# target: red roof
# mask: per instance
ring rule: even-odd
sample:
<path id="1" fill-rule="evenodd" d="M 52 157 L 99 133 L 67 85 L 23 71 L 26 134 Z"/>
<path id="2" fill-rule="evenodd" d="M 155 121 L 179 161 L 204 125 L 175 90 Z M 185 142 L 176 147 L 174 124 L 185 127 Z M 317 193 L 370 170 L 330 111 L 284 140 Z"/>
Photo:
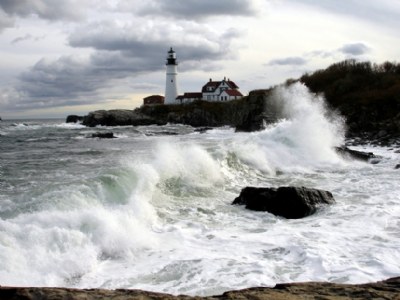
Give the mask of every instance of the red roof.
<path id="1" fill-rule="evenodd" d="M 227 90 L 223 91 L 225 92 L 230 96 L 237 96 L 241 97 L 243 96 L 240 91 L 236 90 L 229 89 L 231 90 Z"/>

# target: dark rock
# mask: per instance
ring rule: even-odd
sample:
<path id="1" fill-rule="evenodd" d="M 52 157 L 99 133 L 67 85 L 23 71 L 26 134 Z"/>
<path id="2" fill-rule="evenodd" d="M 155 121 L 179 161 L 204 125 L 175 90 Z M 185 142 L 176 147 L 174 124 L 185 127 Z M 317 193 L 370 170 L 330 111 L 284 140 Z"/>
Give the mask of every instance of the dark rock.
<path id="1" fill-rule="evenodd" d="M 83 120 L 83 116 L 73 115 L 69 115 L 68 117 L 67 115 L 66 122 L 67 123 L 74 123 L 81 122 Z"/>
<path id="2" fill-rule="evenodd" d="M 324 204 L 331 204 L 335 203 L 333 196 L 330 192 L 321 190 L 303 187 L 290 187 L 268 188 L 246 187 L 241 192 L 239 196 L 234 200 L 232 204 L 241 205 L 245 205 L 247 209 L 258 211 L 266 211 L 276 215 L 291 219 L 296 219 L 308 216 L 314 213 L 319 205 Z"/>
<path id="3" fill-rule="evenodd" d="M 233 300 L 246 299 L 275 300 L 279 299 L 286 300 L 320 300 L 325 299 L 336 300 L 373 299 L 371 300 L 396 299 L 400 299 L 399 295 L 400 289 L 400 277 L 398 277 L 375 283 L 354 285 L 346 284 L 325 283 L 317 282 L 294 283 L 278 284 L 272 288 L 263 288 L 265 287 L 247 289 L 236 291 L 227 292 L 217 298 L 223 300 L 228 299 Z"/>
<path id="4" fill-rule="evenodd" d="M 248 132 L 259 131 L 265 129 L 265 125 L 276 121 L 276 112 L 271 103 L 274 102 L 271 95 L 272 90 L 258 90 L 250 92 L 248 101 L 247 105 L 243 110 L 243 115 L 237 123 L 234 129 L 238 132 Z"/>
<path id="5" fill-rule="evenodd" d="M 342 147 L 336 147 L 335 150 L 341 155 L 345 157 L 347 157 L 360 160 L 367 161 L 374 158 L 378 158 L 371 152 L 365 152 L 349 149 L 349 148 L 345 146 L 340 146 Z"/>
<path id="6" fill-rule="evenodd" d="M 147 136 L 168 136 L 179 135 L 179 133 L 178 132 L 166 131 L 160 131 L 158 132 L 148 132 L 144 134 Z"/>
<path id="7" fill-rule="evenodd" d="M 200 127 L 202 128 L 197 128 L 193 131 L 201 133 L 205 133 L 209 130 L 211 130 L 214 128 L 212 127 Z"/>
<path id="8" fill-rule="evenodd" d="M 94 133 L 90 136 L 93 138 L 98 138 L 107 139 L 116 138 L 113 133 L 114 132 L 107 132 L 101 133 L 103 132 L 96 132 L 98 133 Z"/>
<path id="9" fill-rule="evenodd" d="M 387 136 L 388 134 L 386 130 L 381 130 L 376 134 L 378 135 L 375 137 L 380 138 Z"/>
<path id="10" fill-rule="evenodd" d="M 86 116 L 84 116 L 82 124 L 86 126 L 93 127 L 98 125 L 109 126 L 113 126 L 132 125 L 136 126 L 143 125 L 164 125 L 168 123 L 181 124 L 189 125 L 195 127 L 209 127 L 230 126 L 234 127 L 239 131 L 253 131 L 263 129 L 265 125 L 275 120 L 275 111 L 270 108 L 271 90 L 252 91 L 248 96 L 241 99 L 223 102 L 196 101 L 192 103 L 181 105 L 169 105 L 143 106 L 134 110 L 100 110 L 91 112 Z"/>
<path id="11" fill-rule="evenodd" d="M 247 299 L 272 300 L 282 299 L 283 300 L 311 300 L 324 299 L 339 300 L 368 299 L 372 300 L 393 299 L 400 299 L 400 277 L 374 283 L 352 285 L 348 284 L 327 283 L 319 282 L 291 283 L 278 284 L 274 287 L 258 287 L 239 290 L 235 290 L 226 292 L 221 295 L 204 297 L 197 296 L 193 297 L 184 295 L 174 295 L 138 290 L 117 289 L 113 290 L 99 289 L 82 289 L 62 288 L 40 287 L 0 287 L 0 299 L 15 300 L 23 299 L 28 300 L 38 300 L 36 299 L 48 300 L 52 299 L 65 300 L 83 299 L 90 300 L 112 299 L 127 300 L 137 300 L 141 299 L 154 300 L 241 300 Z"/>
<path id="12" fill-rule="evenodd" d="M 235 128 L 236 132 L 250 132 L 259 131 L 265 129 L 265 125 L 262 116 L 258 114 L 250 113 L 247 117 L 242 123 L 238 124 Z"/>
<path id="13" fill-rule="evenodd" d="M 400 169 L 400 164 L 397 164 L 395 167 L 395 169 Z"/>
<path id="14" fill-rule="evenodd" d="M 108 110 L 110 111 L 102 110 L 97 111 L 91 112 L 86 116 L 84 116 L 82 124 L 86 126 L 93 127 L 100 125 L 105 126 L 122 126 L 131 125 L 135 126 L 146 125 L 152 125 L 154 124 L 159 125 L 163 125 L 167 122 L 161 122 L 161 123 L 157 120 L 143 114 L 138 110 Z"/>

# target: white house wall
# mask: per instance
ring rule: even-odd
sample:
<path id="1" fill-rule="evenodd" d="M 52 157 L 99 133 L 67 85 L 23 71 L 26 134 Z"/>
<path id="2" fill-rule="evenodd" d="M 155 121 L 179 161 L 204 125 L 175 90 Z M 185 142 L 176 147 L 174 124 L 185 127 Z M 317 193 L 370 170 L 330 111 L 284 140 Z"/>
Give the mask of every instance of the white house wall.
<path id="1" fill-rule="evenodd" d="M 203 95 L 203 100 L 210 101 L 224 101 L 226 100 L 221 100 L 221 96 L 224 91 L 224 90 L 229 89 L 231 88 L 229 86 L 224 80 L 215 90 L 214 92 L 204 92 Z M 229 97 L 226 93 L 224 96 L 228 96 Z"/>

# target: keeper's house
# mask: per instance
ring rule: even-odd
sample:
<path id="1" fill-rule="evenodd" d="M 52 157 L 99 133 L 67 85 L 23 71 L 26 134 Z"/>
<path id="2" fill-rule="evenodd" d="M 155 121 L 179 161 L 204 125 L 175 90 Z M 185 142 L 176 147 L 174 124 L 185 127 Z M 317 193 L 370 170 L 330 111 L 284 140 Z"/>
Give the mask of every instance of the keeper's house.
<path id="1" fill-rule="evenodd" d="M 238 87 L 234 82 L 229 79 L 224 78 L 222 81 L 213 81 L 211 78 L 202 88 L 202 92 L 198 93 L 198 92 L 185 93 L 177 97 L 177 101 L 181 103 L 189 103 L 197 100 L 201 100 L 214 102 L 221 101 L 228 101 L 242 98 L 243 96 Z"/>
<path id="2" fill-rule="evenodd" d="M 234 82 L 229 79 L 224 78 L 222 81 L 214 81 L 211 79 L 203 86 L 202 91 L 202 99 L 209 101 L 226 101 L 238 99 L 244 96 L 241 93 L 238 89 L 238 86 Z"/>

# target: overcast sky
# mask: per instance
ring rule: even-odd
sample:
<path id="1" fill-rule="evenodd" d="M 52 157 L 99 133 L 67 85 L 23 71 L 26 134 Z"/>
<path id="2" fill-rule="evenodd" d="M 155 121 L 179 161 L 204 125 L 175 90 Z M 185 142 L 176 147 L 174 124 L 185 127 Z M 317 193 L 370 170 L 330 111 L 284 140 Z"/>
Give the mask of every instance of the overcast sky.
<path id="1" fill-rule="evenodd" d="M 131 109 L 141 105 L 143 97 L 154 94 L 164 94 L 166 53 L 171 46 L 176 50 L 179 62 L 178 75 L 179 92 L 197 92 L 211 78 L 219 81 L 225 76 L 236 82 L 243 94 L 255 89 L 267 88 L 283 82 L 289 78 L 297 78 L 306 72 L 311 72 L 347 58 L 352 58 L 380 63 L 387 61 L 400 61 L 400 0 L 145 0 L 0 0 L 0 117 L 5 118 L 64 117 L 69 114 L 86 114 L 91 110 L 119 108 Z"/>

